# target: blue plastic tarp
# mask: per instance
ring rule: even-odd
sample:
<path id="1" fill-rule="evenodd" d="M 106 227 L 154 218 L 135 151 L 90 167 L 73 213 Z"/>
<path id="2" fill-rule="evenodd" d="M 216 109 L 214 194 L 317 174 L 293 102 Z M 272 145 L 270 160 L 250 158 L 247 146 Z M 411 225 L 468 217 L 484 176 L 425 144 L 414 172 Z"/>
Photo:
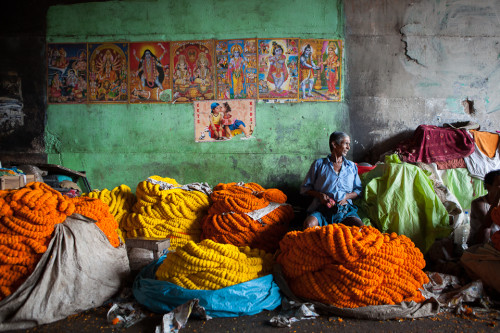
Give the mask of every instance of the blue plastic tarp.
<path id="1" fill-rule="evenodd" d="M 195 299 L 199 299 L 199 305 L 205 308 L 207 315 L 214 317 L 234 317 L 257 314 L 265 310 L 273 310 L 281 304 L 281 295 L 278 287 L 271 274 L 252 280 L 232 286 L 216 290 L 194 290 L 186 289 L 166 281 L 158 280 L 155 277 L 156 270 L 167 256 L 162 256 L 156 261 L 143 268 L 136 278 L 133 285 L 133 293 L 137 301 L 155 313 L 167 313 L 190 300 Z"/>

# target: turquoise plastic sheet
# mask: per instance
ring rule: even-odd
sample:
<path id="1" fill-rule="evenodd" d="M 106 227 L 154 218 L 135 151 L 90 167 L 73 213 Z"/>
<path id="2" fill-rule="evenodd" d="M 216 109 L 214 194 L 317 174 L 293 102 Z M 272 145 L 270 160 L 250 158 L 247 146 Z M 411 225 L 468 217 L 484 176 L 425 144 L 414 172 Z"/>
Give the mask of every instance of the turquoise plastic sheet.
<path id="1" fill-rule="evenodd" d="M 423 170 L 409 163 L 402 163 L 396 155 L 387 156 L 384 164 L 378 165 L 375 169 L 361 176 L 364 188 L 364 195 L 359 205 L 364 215 L 370 219 L 371 224 L 382 232 L 392 232 L 405 235 L 410 238 L 423 253 L 427 251 L 437 238 L 447 237 L 451 233 L 452 229 L 449 224 L 449 215 L 434 191 L 431 181 Z"/>
<path id="2" fill-rule="evenodd" d="M 133 293 L 137 301 L 152 311 L 158 313 L 167 313 L 179 306 L 193 299 L 199 299 L 199 305 L 205 308 L 207 314 L 212 317 L 236 317 L 246 315 L 253 315 L 261 312 L 264 310 L 273 310 L 281 304 L 281 296 L 278 285 L 273 281 L 273 276 L 269 275 L 232 286 L 216 290 L 194 290 L 186 289 L 165 281 L 156 280 L 155 275 L 157 269 L 167 256 L 162 256 L 156 261 L 143 268 L 134 281 L 133 286 Z"/>

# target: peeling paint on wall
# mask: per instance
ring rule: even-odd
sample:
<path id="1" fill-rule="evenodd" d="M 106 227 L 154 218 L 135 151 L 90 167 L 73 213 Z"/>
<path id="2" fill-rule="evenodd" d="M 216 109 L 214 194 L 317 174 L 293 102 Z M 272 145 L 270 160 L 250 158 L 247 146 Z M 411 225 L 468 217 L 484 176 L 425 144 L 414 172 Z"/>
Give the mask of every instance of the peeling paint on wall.
<path id="1" fill-rule="evenodd" d="M 467 1 L 463 0 L 449 0 L 441 2 L 419 2 L 409 7 L 405 17 L 406 24 L 400 29 L 405 52 L 404 67 L 418 79 L 415 86 L 424 95 L 440 95 L 447 98 L 447 106 L 452 113 L 463 113 L 460 102 L 467 98 L 474 100 L 476 108 L 486 113 L 500 111 L 500 98 L 496 92 L 496 87 L 500 86 L 500 63 L 497 59 L 500 52 L 499 18 L 497 14 L 500 10 L 500 3 L 490 0 Z M 493 100 L 490 96 L 495 91 Z M 439 81 L 439 85 L 431 84 Z"/>

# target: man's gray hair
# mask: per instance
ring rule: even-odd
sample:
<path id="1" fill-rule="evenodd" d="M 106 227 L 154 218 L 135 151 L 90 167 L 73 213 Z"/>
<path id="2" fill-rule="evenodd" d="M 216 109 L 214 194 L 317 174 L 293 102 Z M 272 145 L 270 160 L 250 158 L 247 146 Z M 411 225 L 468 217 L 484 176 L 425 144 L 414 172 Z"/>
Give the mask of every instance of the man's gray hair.
<path id="1" fill-rule="evenodd" d="M 348 137 L 350 136 L 346 133 L 345 132 L 335 131 L 330 135 L 329 142 L 330 150 L 333 150 L 333 147 L 332 142 L 335 142 L 338 146 L 344 138 Z"/>

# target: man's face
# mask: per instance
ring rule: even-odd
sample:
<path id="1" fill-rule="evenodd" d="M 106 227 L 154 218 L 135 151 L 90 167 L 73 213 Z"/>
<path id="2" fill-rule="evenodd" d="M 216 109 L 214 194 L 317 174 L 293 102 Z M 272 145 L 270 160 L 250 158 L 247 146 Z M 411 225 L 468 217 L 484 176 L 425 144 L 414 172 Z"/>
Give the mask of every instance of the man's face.
<path id="1" fill-rule="evenodd" d="M 340 155 L 341 155 L 345 157 L 350 149 L 350 138 L 348 137 L 344 137 L 340 143 L 341 144 L 335 144 L 337 143 L 333 142 L 333 151 L 335 152 L 337 156 Z"/>
<path id="2" fill-rule="evenodd" d="M 498 177 L 495 177 L 493 183 L 490 185 L 486 185 L 486 188 L 489 193 L 493 193 L 495 194 L 499 192 L 500 192 L 500 176 L 496 176 Z"/>

